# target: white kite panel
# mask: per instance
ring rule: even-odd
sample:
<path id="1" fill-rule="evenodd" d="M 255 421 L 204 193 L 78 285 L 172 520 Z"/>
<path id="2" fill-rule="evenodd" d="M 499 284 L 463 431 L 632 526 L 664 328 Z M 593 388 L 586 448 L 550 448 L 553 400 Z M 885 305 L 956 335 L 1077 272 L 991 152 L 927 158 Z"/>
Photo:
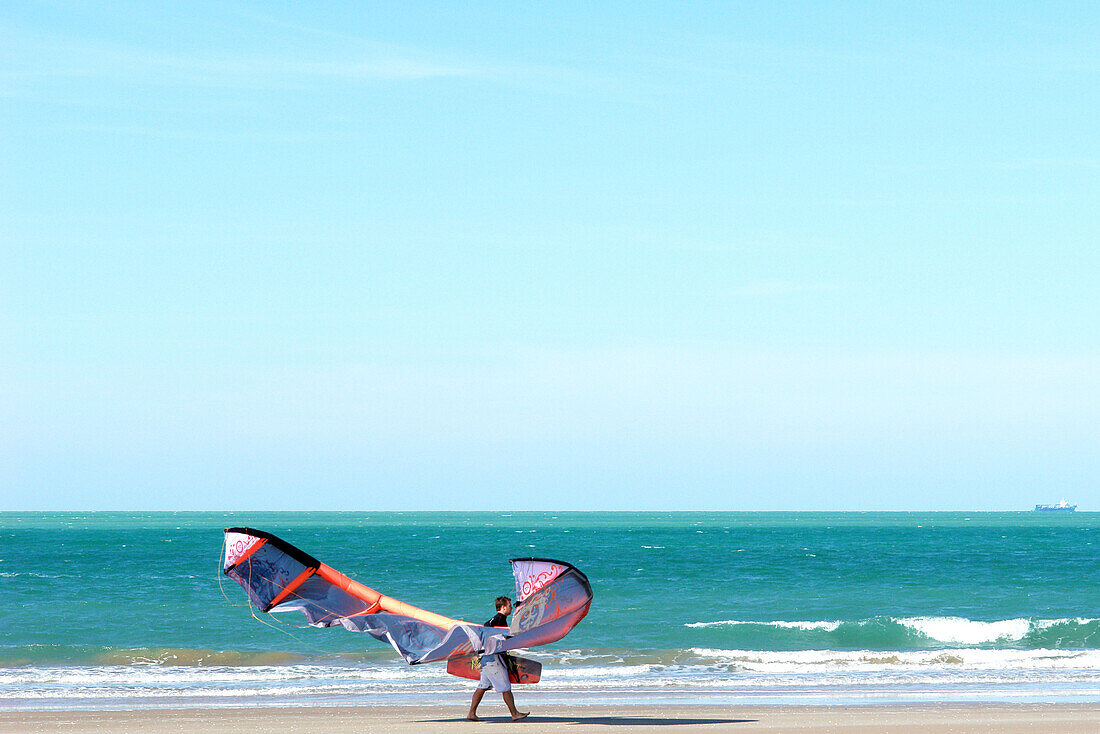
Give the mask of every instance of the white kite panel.
<path id="1" fill-rule="evenodd" d="M 523 601 L 555 579 L 568 569 L 566 565 L 552 561 L 538 560 L 513 560 L 512 565 L 516 583 L 516 595 L 519 602 Z"/>

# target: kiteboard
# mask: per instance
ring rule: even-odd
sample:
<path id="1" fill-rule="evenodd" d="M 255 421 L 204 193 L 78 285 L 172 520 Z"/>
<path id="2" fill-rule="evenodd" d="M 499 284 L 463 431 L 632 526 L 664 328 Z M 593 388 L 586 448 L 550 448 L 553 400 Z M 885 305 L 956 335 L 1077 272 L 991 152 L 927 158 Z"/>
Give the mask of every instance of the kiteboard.
<path id="1" fill-rule="evenodd" d="M 542 664 L 536 661 L 508 654 L 502 654 L 512 684 L 531 684 L 539 682 L 541 676 Z M 480 680 L 480 655 L 467 655 L 447 659 L 447 673 L 459 677 L 475 680 Z"/>

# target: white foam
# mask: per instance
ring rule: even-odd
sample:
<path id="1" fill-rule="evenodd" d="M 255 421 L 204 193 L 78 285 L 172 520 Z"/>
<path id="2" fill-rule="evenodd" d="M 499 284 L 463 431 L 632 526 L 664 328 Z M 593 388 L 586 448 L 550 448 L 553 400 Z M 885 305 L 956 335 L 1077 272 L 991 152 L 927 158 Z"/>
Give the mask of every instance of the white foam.
<path id="1" fill-rule="evenodd" d="M 1093 669 L 1100 673 L 1100 650 L 1074 650 L 1034 649 L 1030 650 L 1000 649 L 995 650 L 964 648 L 918 651 L 877 651 L 869 650 L 847 651 L 823 650 L 775 651 L 730 650 L 693 647 L 690 651 L 702 658 L 710 658 L 717 662 L 732 664 L 749 671 L 779 673 L 799 673 L 820 672 L 830 669 L 876 671 L 921 669 L 930 667 L 948 670 L 966 670 L 1029 671 L 1062 669 L 1066 670 Z"/>
<path id="2" fill-rule="evenodd" d="M 345 680 L 386 682 L 437 678 L 445 675 L 444 669 L 425 666 L 398 666 L 384 665 L 365 667 L 309 665 L 259 666 L 167 666 L 123 666 L 35 667 L 0 668 L 0 686 L 24 683 L 43 683 L 88 686 L 190 685 L 200 683 L 233 683 L 243 681 L 263 683 L 314 680 L 333 677 Z"/>
<path id="3" fill-rule="evenodd" d="M 971 645 L 1000 641 L 1014 641 L 1022 639 L 1031 629 L 1031 621 L 1026 618 L 1020 618 L 988 622 L 976 621 L 958 617 L 915 617 L 896 619 L 897 623 L 914 630 L 929 638 L 942 642 Z"/>
<path id="4" fill-rule="evenodd" d="M 751 625 L 784 629 L 832 632 L 844 625 L 859 626 L 896 624 L 935 642 L 959 645 L 976 645 L 1019 641 L 1032 632 L 1062 625 L 1083 625 L 1095 623 L 1100 620 L 1085 617 L 1049 619 L 1021 618 L 989 621 L 981 621 L 958 617 L 919 616 L 896 618 L 887 617 L 846 621 L 831 620 L 769 621 L 740 620 L 736 619 L 685 623 L 690 628 L 727 627 Z"/>
<path id="5" fill-rule="evenodd" d="M 987 650 L 968 648 L 931 651 L 762 651 L 695 648 L 652 655 L 622 651 L 564 650 L 543 658 L 546 666 L 540 688 L 570 695 L 604 690 L 634 695 L 657 691 L 734 692 L 747 695 L 793 695 L 808 691 L 843 692 L 852 696 L 900 690 L 933 697 L 954 695 L 964 689 L 999 690 L 1013 696 L 1022 686 L 1047 698 L 1072 688 L 1087 696 L 1100 695 L 1100 650 Z M 207 667 L 113 666 L 0 668 L 0 696 L 20 707 L 33 708 L 37 700 L 48 706 L 75 707 L 122 705 L 160 706 L 177 705 L 263 705 L 278 701 L 303 705 L 320 705 L 333 702 L 360 705 L 396 698 L 468 697 L 471 683 L 448 675 L 442 665 L 408 666 L 397 664 L 296 664 L 280 666 L 213 666 Z"/>
<path id="6" fill-rule="evenodd" d="M 789 629 L 834 631 L 843 623 L 839 621 L 782 621 L 778 620 L 768 621 L 728 620 L 718 620 L 720 621 L 686 623 L 685 627 L 697 628 L 723 626 L 758 625 Z"/>
<path id="7" fill-rule="evenodd" d="M 1054 626 L 1071 624 L 1082 625 L 1090 624 L 1100 622 L 1100 619 L 1079 617 L 1077 618 L 1041 619 L 1031 621 L 1040 629 L 1047 629 Z"/>

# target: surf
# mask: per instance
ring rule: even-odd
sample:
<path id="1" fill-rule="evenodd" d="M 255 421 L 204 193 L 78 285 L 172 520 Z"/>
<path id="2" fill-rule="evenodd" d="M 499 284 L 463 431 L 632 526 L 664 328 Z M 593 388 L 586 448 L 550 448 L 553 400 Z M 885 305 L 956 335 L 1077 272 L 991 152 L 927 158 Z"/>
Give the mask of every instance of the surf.
<path id="1" fill-rule="evenodd" d="M 996 620 L 974 620 L 957 616 L 928 616 L 900 617 L 882 616 L 855 620 L 782 620 L 760 621 L 733 619 L 684 623 L 685 628 L 698 630 L 709 640 L 723 640 L 735 645 L 744 642 L 748 648 L 811 649 L 921 649 L 957 646 L 995 648 L 1053 649 L 1100 648 L 1100 618 L 1035 618 L 1025 617 Z"/>

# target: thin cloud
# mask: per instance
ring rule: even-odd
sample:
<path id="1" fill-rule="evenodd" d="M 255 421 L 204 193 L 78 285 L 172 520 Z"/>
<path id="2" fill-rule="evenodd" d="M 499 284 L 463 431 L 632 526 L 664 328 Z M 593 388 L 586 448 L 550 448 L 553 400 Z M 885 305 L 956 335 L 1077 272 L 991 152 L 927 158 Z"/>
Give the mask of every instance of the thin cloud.
<path id="1" fill-rule="evenodd" d="M 173 53 L 137 45 L 34 36 L 0 25 L 0 34 L 10 39 L 0 50 L 0 97 L 41 97 L 48 94 L 58 97 L 58 87 L 68 83 L 95 81 L 104 84 L 124 86 L 175 86 L 242 89 L 309 89 L 324 83 L 412 83 L 431 80 L 479 80 L 500 85 L 539 89 L 551 93 L 574 93 L 602 89 L 614 83 L 612 79 L 596 77 L 569 67 L 544 66 L 485 59 L 460 58 L 423 49 L 373 41 L 311 28 L 289 26 L 298 35 L 322 35 L 336 40 L 308 52 L 294 39 L 287 40 L 287 53 L 207 52 Z"/>
<path id="2" fill-rule="evenodd" d="M 184 80 L 200 84 L 221 85 L 227 83 L 238 85 L 255 84 L 263 87 L 279 81 L 294 83 L 302 81 L 331 80 L 363 81 L 376 80 L 417 80 L 444 77 L 472 76 L 476 73 L 475 69 L 435 63 L 411 58 L 388 57 L 368 58 L 353 58 L 338 60 L 312 59 L 283 59 L 250 57 L 168 57 L 152 60 L 153 65 Z"/>
<path id="3" fill-rule="evenodd" d="M 1034 156 L 1003 160 L 997 160 L 981 162 L 948 162 L 903 164 L 899 163 L 877 164 L 872 166 L 874 170 L 892 173 L 907 174 L 952 173 L 997 171 L 999 172 L 1014 171 L 1071 170 L 1079 169 L 1088 170 L 1100 168 L 1100 159 L 1093 157 L 1041 157 Z"/>
<path id="4" fill-rule="evenodd" d="M 815 293 L 835 291 L 837 286 L 821 283 L 808 283 L 797 281 L 778 279 L 770 279 L 750 282 L 734 288 L 730 291 L 732 295 L 748 298 L 770 298 L 786 296 L 803 293 Z"/>
<path id="5" fill-rule="evenodd" d="M 462 72 L 454 76 L 476 76 L 511 85 L 534 86 L 548 92 L 571 93 L 605 89 L 616 84 L 613 76 L 593 74 L 569 67 L 508 63 L 467 62 L 447 65 L 438 65 L 441 70 L 456 69 Z M 357 35 L 296 23 L 290 23 L 263 13 L 258 13 L 250 9 L 236 9 L 237 13 L 242 17 L 267 24 L 273 28 L 290 31 L 297 36 L 312 35 L 359 47 L 370 47 L 383 56 L 399 59 L 418 58 L 417 50 L 394 44 L 385 44 L 369 40 Z M 435 76 L 448 76 L 441 73 Z"/>
<path id="6" fill-rule="evenodd" d="M 93 80 L 122 84 L 176 84 L 196 86 L 255 88 L 305 87 L 320 82 L 412 81 L 442 78 L 471 77 L 487 73 L 487 69 L 435 60 L 423 55 L 363 44 L 361 48 L 327 56 L 294 55 L 285 57 L 238 54 L 172 54 L 135 47 L 109 44 L 33 43 L 24 40 L 8 46 L 0 59 L 0 79 L 10 88 L 19 83 L 38 86 L 49 80 Z"/>
<path id="7" fill-rule="evenodd" d="M 1002 170 L 1019 170 L 1023 171 L 1040 170 L 1057 170 L 1090 169 L 1100 168 L 1100 159 L 1092 158 L 1065 158 L 1031 157 L 1006 162 L 996 166 Z"/>
<path id="8" fill-rule="evenodd" d="M 332 139 L 332 132 L 323 135 L 307 132 L 291 133 L 287 132 L 253 131 L 234 133 L 212 130 L 207 127 L 190 129 L 143 125 L 81 124 L 60 124 L 41 128 L 40 132 L 48 136 L 63 132 L 100 133 L 109 135 L 139 137 L 165 140 L 217 142 L 218 143 L 239 143 L 243 144 L 261 142 L 269 144 L 280 144 L 311 143 L 321 138 Z"/>

